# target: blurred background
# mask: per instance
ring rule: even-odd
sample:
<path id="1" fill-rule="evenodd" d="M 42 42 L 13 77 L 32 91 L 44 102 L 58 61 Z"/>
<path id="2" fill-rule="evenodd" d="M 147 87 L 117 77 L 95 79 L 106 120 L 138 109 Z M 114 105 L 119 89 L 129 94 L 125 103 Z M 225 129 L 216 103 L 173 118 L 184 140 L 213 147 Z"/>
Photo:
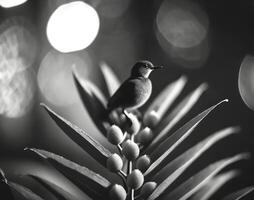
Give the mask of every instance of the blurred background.
<path id="1" fill-rule="evenodd" d="M 177 125 L 176 129 L 205 109 L 223 99 L 228 98 L 230 102 L 220 107 L 214 112 L 196 129 L 195 137 L 190 138 L 181 148 L 185 149 L 219 129 L 232 125 L 241 127 L 241 133 L 220 143 L 203 157 L 194 170 L 200 168 L 209 161 L 231 155 L 237 152 L 250 152 L 254 156 L 254 56 L 254 2 L 250 0 L 215 0 L 211 1 L 197 0 L 137 0 L 91 0 L 83 1 L 82 5 L 75 5 L 81 10 L 73 10 L 73 20 L 68 13 L 61 18 L 60 14 L 64 9 L 56 11 L 59 6 L 71 2 L 66 0 L 36 0 L 18 1 L 16 6 L 13 0 L 0 1 L 0 157 L 0 166 L 8 172 L 19 172 L 23 170 L 34 170 L 38 168 L 45 168 L 36 157 L 22 150 L 26 147 L 33 147 L 45 149 L 60 154 L 84 164 L 95 167 L 93 161 L 71 142 L 51 120 L 40 106 L 40 102 L 44 102 L 57 112 L 80 127 L 110 148 L 110 146 L 98 132 L 81 103 L 74 85 L 71 72 L 73 65 L 83 78 L 91 80 L 101 89 L 105 90 L 100 70 L 100 64 L 104 62 L 110 66 L 122 82 L 128 76 L 132 66 L 138 59 L 146 59 L 151 61 L 155 64 L 164 66 L 163 71 L 153 73 L 151 77 L 154 88 L 151 99 L 157 95 L 162 88 L 182 75 L 186 75 L 189 80 L 182 96 L 183 97 L 204 82 L 208 83 L 209 88 L 188 115 Z M 253 183 L 253 178 L 254 157 L 238 166 L 244 172 L 239 184 L 246 185 Z"/>

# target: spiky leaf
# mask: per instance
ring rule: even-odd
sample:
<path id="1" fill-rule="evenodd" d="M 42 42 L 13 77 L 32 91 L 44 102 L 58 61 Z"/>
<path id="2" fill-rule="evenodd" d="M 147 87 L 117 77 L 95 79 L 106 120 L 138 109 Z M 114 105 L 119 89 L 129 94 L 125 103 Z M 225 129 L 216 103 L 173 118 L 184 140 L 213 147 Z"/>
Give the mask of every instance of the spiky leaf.
<path id="1" fill-rule="evenodd" d="M 103 135 L 106 136 L 106 129 L 104 124 L 107 123 L 104 118 L 105 118 L 106 108 L 106 100 L 104 96 L 96 86 L 92 83 L 88 81 L 81 81 L 75 73 L 73 73 L 75 84 L 78 90 L 78 92 L 83 104 L 87 110 L 92 119 L 94 123 Z"/>
<path id="2" fill-rule="evenodd" d="M 167 199 L 174 200 L 185 200 L 187 199 L 206 184 L 210 179 L 224 168 L 229 165 L 240 160 L 248 157 L 247 154 L 238 154 L 238 155 L 218 161 L 217 162 L 210 165 L 193 176 L 169 193 L 161 196 L 160 200 L 169 200 Z M 150 198 L 147 200 L 151 200 Z"/>
<path id="3" fill-rule="evenodd" d="M 51 182 L 51 181 L 46 180 L 46 179 L 36 175 L 27 175 L 30 177 L 41 184 L 42 185 L 51 193 L 57 198 L 55 199 L 62 200 L 78 200 L 78 198 L 74 195 L 64 189 L 56 184 Z"/>
<path id="4" fill-rule="evenodd" d="M 217 132 L 216 133 L 200 142 L 182 154 L 174 160 L 168 163 L 166 166 L 159 170 L 160 169 L 156 170 L 159 171 L 154 177 L 153 175 L 153 180 L 155 180 L 160 183 L 161 182 L 168 176 L 167 180 L 168 178 L 167 184 L 170 184 L 169 185 L 175 181 L 190 165 L 208 149 L 217 142 L 226 137 L 232 134 L 237 132 L 239 129 L 236 127 L 230 127 Z M 152 173 L 148 175 L 151 177 L 153 173 Z M 155 167 L 157 163 L 155 163 L 154 167 Z M 160 166 L 159 164 L 156 166 Z M 145 173 L 146 177 L 147 173 Z M 170 174 L 169 176 L 167 175 Z"/>
<path id="5" fill-rule="evenodd" d="M 155 160 L 159 157 L 160 160 L 164 158 L 174 150 L 180 143 L 184 141 L 184 139 L 188 137 L 192 132 L 200 123 L 204 118 L 218 106 L 222 103 L 225 102 L 227 102 L 227 100 L 223 100 L 217 104 L 207 109 L 195 117 L 180 128 L 174 133 L 171 135 L 164 141 L 150 154 L 151 160 Z M 162 154 L 163 152 L 163 156 Z"/>
<path id="6" fill-rule="evenodd" d="M 9 182 L 8 180 L 8 184 L 10 188 L 11 188 L 13 192 L 16 192 L 23 197 L 28 200 L 45 200 L 39 196 L 32 191 L 28 188 L 19 184 L 13 182 Z"/>
<path id="7" fill-rule="evenodd" d="M 191 200 L 209 200 L 211 196 L 217 192 L 222 186 L 232 179 L 236 177 L 239 173 L 238 171 L 230 171 L 222 174 L 218 175 L 213 178 L 205 185 L 193 195 L 190 199 Z"/>
<path id="8" fill-rule="evenodd" d="M 180 78 L 172 83 L 171 83 L 161 91 L 159 95 L 155 98 L 146 111 L 144 115 L 146 116 L 147 115 L 152 111 L 156 111 L 157 114 L 159 119 L 160 120 L 175 100 L 179 95 L 183 89 L 187 81 L 187 79 L 185 76 L 181 76 Z"/>
<path id="9" fill-rule="evenodd" d="M 100 199 L 108 195 L 108 190 L 111 184 L 107 179 L 96 173 L 83 166 L 81 166 L 63 157 L 50 152 L 43 150 L 36 149 L 32 148 L 34 149 L 29 149 L 48 161 L 51 165 L 59 171 L 76 185 L 88 195 L 92 198 L 96 199 Z"/>
<path id="10" fill-rule="evenodd" d="M 109 150 L 102 146 L 99 142 L 94 139 L 84 131 L 78 127 L 62 117 L 53 111 L 47 106 L 45 104 L 41 104 L 45 109 L 50 116 L 63 131 L 70 138 L 84 150 L 88 153 L 96 160 L 105 167 L 107 159 L 111 154 Z"/>
<path id="11" fill-rule="evenodd" d="M 254 191 L 254 187 L 253 186 L 249 186 L 251 187 L 244 188 L 229 195 L 222 199 L 225 200 L 241 200 L 245 198 L 243 197 L 247 197 L 246 196 Z"/>
<path id="12" fill-rule="evenodd" d="M 200 85 L 197 89 L 189 94 L 185 99 L 181 101 L 171 113 L 160 123 L 154 131 L 156 136 L 147 148 L 147 152 L 151 152 L 157 147 L 158 147 L 162 140 L 163 141 L 167 136 L 167 134 L 172 128 L 194 105 L 198 100 L 201 95 L 207 88 L 207 84 L 203 83 L 205 84 Z"/>
<path id="13" fill-rule="evenodd" d="M 100 64 L 100 68 L 101 70 L 106 83 L 109 95 L 112 96 L 119 87 L 121 83 L 120 82 L 116 75 L 115 74 L 112 70 L 107 64 L 103 62 L 103 63 Z"/>

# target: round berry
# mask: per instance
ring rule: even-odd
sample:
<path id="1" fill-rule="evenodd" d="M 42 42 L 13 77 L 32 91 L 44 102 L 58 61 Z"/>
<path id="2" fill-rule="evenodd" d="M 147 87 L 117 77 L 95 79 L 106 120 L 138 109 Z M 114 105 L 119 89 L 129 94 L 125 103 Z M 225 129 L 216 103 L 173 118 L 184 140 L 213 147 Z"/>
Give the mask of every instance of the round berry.
<path id="1" fill-rule="evenodd" d="M 150 143 L 154 136 L 152 130 L 148 127 L 147 127 L 143 129 L 138 133 L 138 140 L 141 144 L 146 145 Z"/>
<path id="2" fill-rule="evenodd" d="M 118 154 L 115 153 L 111 155 L 107 160 L 107 168 L 112 172 L 117 172 L 121 170 L 123 166 L 123 162 L 121 158 Z"/>
<path id="3" fill-rule="evenodd" d="M 115 184 L 114 184 L 110 190 L 109 192 L 109 196 L 111 200 L 125 200 L 127 195 L 125 190 L 121 185 Z"/>
<path id="4" fill-rule="evenodd" d="M 126 119 L 126 114 L 125 116 L 122 112 L 119 116 L 119 121 L 121 126 L 122 126 L 126 123 L 127 117 Z"/>
<path id="5" fill-rule="evenodd" d="M 121 143 L 122 143 L 122 142 L 124 139 L 124 135 L 122 131 L 118 126 L 114 125 L 112 125 L 107 131 L 107 138 L 109 142 L 115 145 L 117 145 Z"/>
<path id="6" fill-rule="evenodd" d="M 130 118 L 131 124 L 131 125 L 126 126 L 126 131 L 130 134 L 132 135 L 133 133 L 134 135 L 137 134 L 140 129 L 141 125 L 141 124 L 135 115 L 131 113 L 129 113 L 128 116 L 129 120 Z"/>
<path id="7" fill-rule="evenodd" d="M 134 142 L 129 139 L 128 140 L 124 142 L 122 150 L 123 155 L 129 160 L 135 160 L 139 155 L 140 151 L 138 145 Z"/>
<path id="8" fill-rule="evenodd" d="M 116 108 L 115 110 L 118 115 L 122 114 L 123 113 L 123 109 L 119 107 L 120 108 Z"/>
<path id="9" fill-rule="evenodd" d="M 131 174 L 130 173 L 127 177 L 127 186 L 132 189 L 136 189 L 135 190 L 140 188 L 143 184 L 144 181 L 144 177 L 140 170 L 136 169 L 132 171 Z"/>
<path id="10" fill-rule="evenodd" d="M 140 121 L 142 119 L 142 115 L 140 111 L 136 109 L 135 109 L 131 111 Z"/>
<path id="11" fill-rule="evenodd" d="M 151 193 L 152 195 L 152 193 L 155 189 L 157 187 L 157 183 L 155 182 L 147 182 L 142 186 L 140 194 L 143 198 L 147 198 Z"/>
<path id="12" fill-rule="evenodd" d="M 119 124 L 119 117 L 116 111 L 114 110 L 109 113 L 109 117 L 108 117 L 110 121 L 114 124 L 120 125 Z"/>
<path id="13" fill-rule="evenodd" d="M 139 157 L 136 162 L 136 166 L 140 171 L 145 172 L 150 165 L 151 161 L 149 157 L 150 156 L 144 155 L 140 157 Z"/>
<path id="14" fill-rule="evenodd" d="M 151 112 L 144 116 L 143 121 L 144 125 L 152 129 L 155 128 L 159 121 L 159 117 L 157 113 L 155 112 L 157 111 L 152 110 Z"/>

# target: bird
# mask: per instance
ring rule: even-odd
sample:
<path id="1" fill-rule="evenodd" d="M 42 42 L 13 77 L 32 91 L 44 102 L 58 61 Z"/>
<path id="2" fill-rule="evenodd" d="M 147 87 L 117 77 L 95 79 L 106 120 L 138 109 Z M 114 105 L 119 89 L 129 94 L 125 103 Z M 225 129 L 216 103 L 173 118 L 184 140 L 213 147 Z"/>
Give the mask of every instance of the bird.
<path id="1" fill-rule="evenodd" d="M 126 110 L 132 110 L 140 107 L 146 103 L 150 96 L 152 92 L 152 83 L 149 77 L 150 74 L 153 70 L 162 68 L 162 66 L 154 66 L 150 61 L 144 60 L 143 60 L 136 62 L 136 64 L 132 67 L 131 72 L 129 78 L 126 79 L 116 91 L 109 99 L 108 101 L 107 108 L 108 113 L 109 113 L 113 110 L 119 108 L 121 108 L 124 114 L 127 115 Z"/>

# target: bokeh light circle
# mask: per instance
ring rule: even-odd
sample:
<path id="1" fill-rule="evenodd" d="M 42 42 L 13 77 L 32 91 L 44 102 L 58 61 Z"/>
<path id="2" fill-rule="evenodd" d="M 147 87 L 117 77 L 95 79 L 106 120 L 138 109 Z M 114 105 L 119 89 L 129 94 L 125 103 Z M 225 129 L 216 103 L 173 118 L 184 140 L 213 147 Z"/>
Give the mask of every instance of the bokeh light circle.
<path id="1" fill-rule="evenodd" d="M 56 106 L 65 106 L 73 104 L 79 101 L 78 94 L 74 82 L 72 74 L 73 67 L 74 65 L 76 69 L 84 78 L 89 72 L 87 68 L 90 67 L 90 62 L 89 57 L 83 55 L 82 60 L 79 56 L 70 54 L 65 54 L 58 52 L 54 50 L 50 50 L 46 55 L 41 62 L 37 76 L 38 85 L 42 94 L 46 99 L 48 101 L 52 104 Z"/>
<path id="2" fill-rule="evenodd" d="M 54 11 L 49 20 L 47 26 L 47 36 L 50 43 L 54 48 L 61 52 L 71 52 L 81 50 L 89 46 L 93 42 L 97 35 L 99 30 L 99 18 L 97 13 L 94 8 L 87 4 L 81 1 L 73 1 L 75 2 L 68 3 L 60 6 Z"/>
<path id="3" fill-rule="evenodd" d="M 184 5 L 173 4 L 173 2 L 166 1 L 162 3 L 157 16 L 156 22 L 158 29 L 162 35 L 166 38 L 168 42 L 177 47 L 184 48 L 189 48 L 195 46 L 199 44 L 203 41 L 207 34 L 207 28 L 200 20 L 192 11 L 192 10 Z"/>
<path id="4" fill-rule="evenodd" d="M 34 100 L 35 86 L 33 69 L 31 67 L 34 63 L 36 59 L 37 53 L 37 42 L 32 30 L 33 29 L 31 24 L 23 18 L 14 17 L 16 18 L 11 18 L 3 22 L 0 27 L 0 96 L 0 114 L 10 118 L 16 118 L 20 117 L 24 115 L 29 111 L 33 104 Z"/>
<path id="5" fill-rule="evenodd" d="M 155 31 L 156 37 L 160 45 L 165 52 L 170 56 L 170 60 L 176 63 L 180 66 L 192 69 L 198 68 L 204 65 L 209 55 L 210 51 L 210 46 L 208 41 L 209 20 L 207 15 L 205 11 L 196 3 L 192 1 L 186 0 L 164 0 L 161 4 L 157 14 L 155 24 L 156 22 Z"/>
<path id="6" fill-rule="evenodd" d="M 0 0 L 0 6 L 1 6 L 5 8 L 9 8 L 13 7 L 18 6 L 26 2 L 28 0 Z"/>
<path id="7" fill-rule="evenodd" d="M 0 81 L 0 113 L 9 118 L 15 118 L 20 117 L 24 115 L 29 111 L 32 106 L 34 102 L 35 88 L 34 73 L 30 70 L 22 70 L 24 71 L 17 72 L 14 74 L 12 78 L 8 81 Z"/>
<path id="8" fill-rule="evenodd" d="M 243 60 L 240 67 L 238 79 L 238 86 L 241 97 L 246 105 L 251 109 L 254 110 L 254 56 L 247 55 Z"/>
<path id="9" fill-rule="evenodd" d="M 11 18 L 2 23 L 0 29 L 1 34 L 0 35 L 0 55 L 1 59 L 0 64 L 0 77 L 1 79 L 5 78 L 9 79 L 16 72 L 24 70 L 31 67 L 35 62 L 38 50 L 37 43 L 35 36 L 31 30 L 32 29 L 31 24 L 22 18 Z"/>

